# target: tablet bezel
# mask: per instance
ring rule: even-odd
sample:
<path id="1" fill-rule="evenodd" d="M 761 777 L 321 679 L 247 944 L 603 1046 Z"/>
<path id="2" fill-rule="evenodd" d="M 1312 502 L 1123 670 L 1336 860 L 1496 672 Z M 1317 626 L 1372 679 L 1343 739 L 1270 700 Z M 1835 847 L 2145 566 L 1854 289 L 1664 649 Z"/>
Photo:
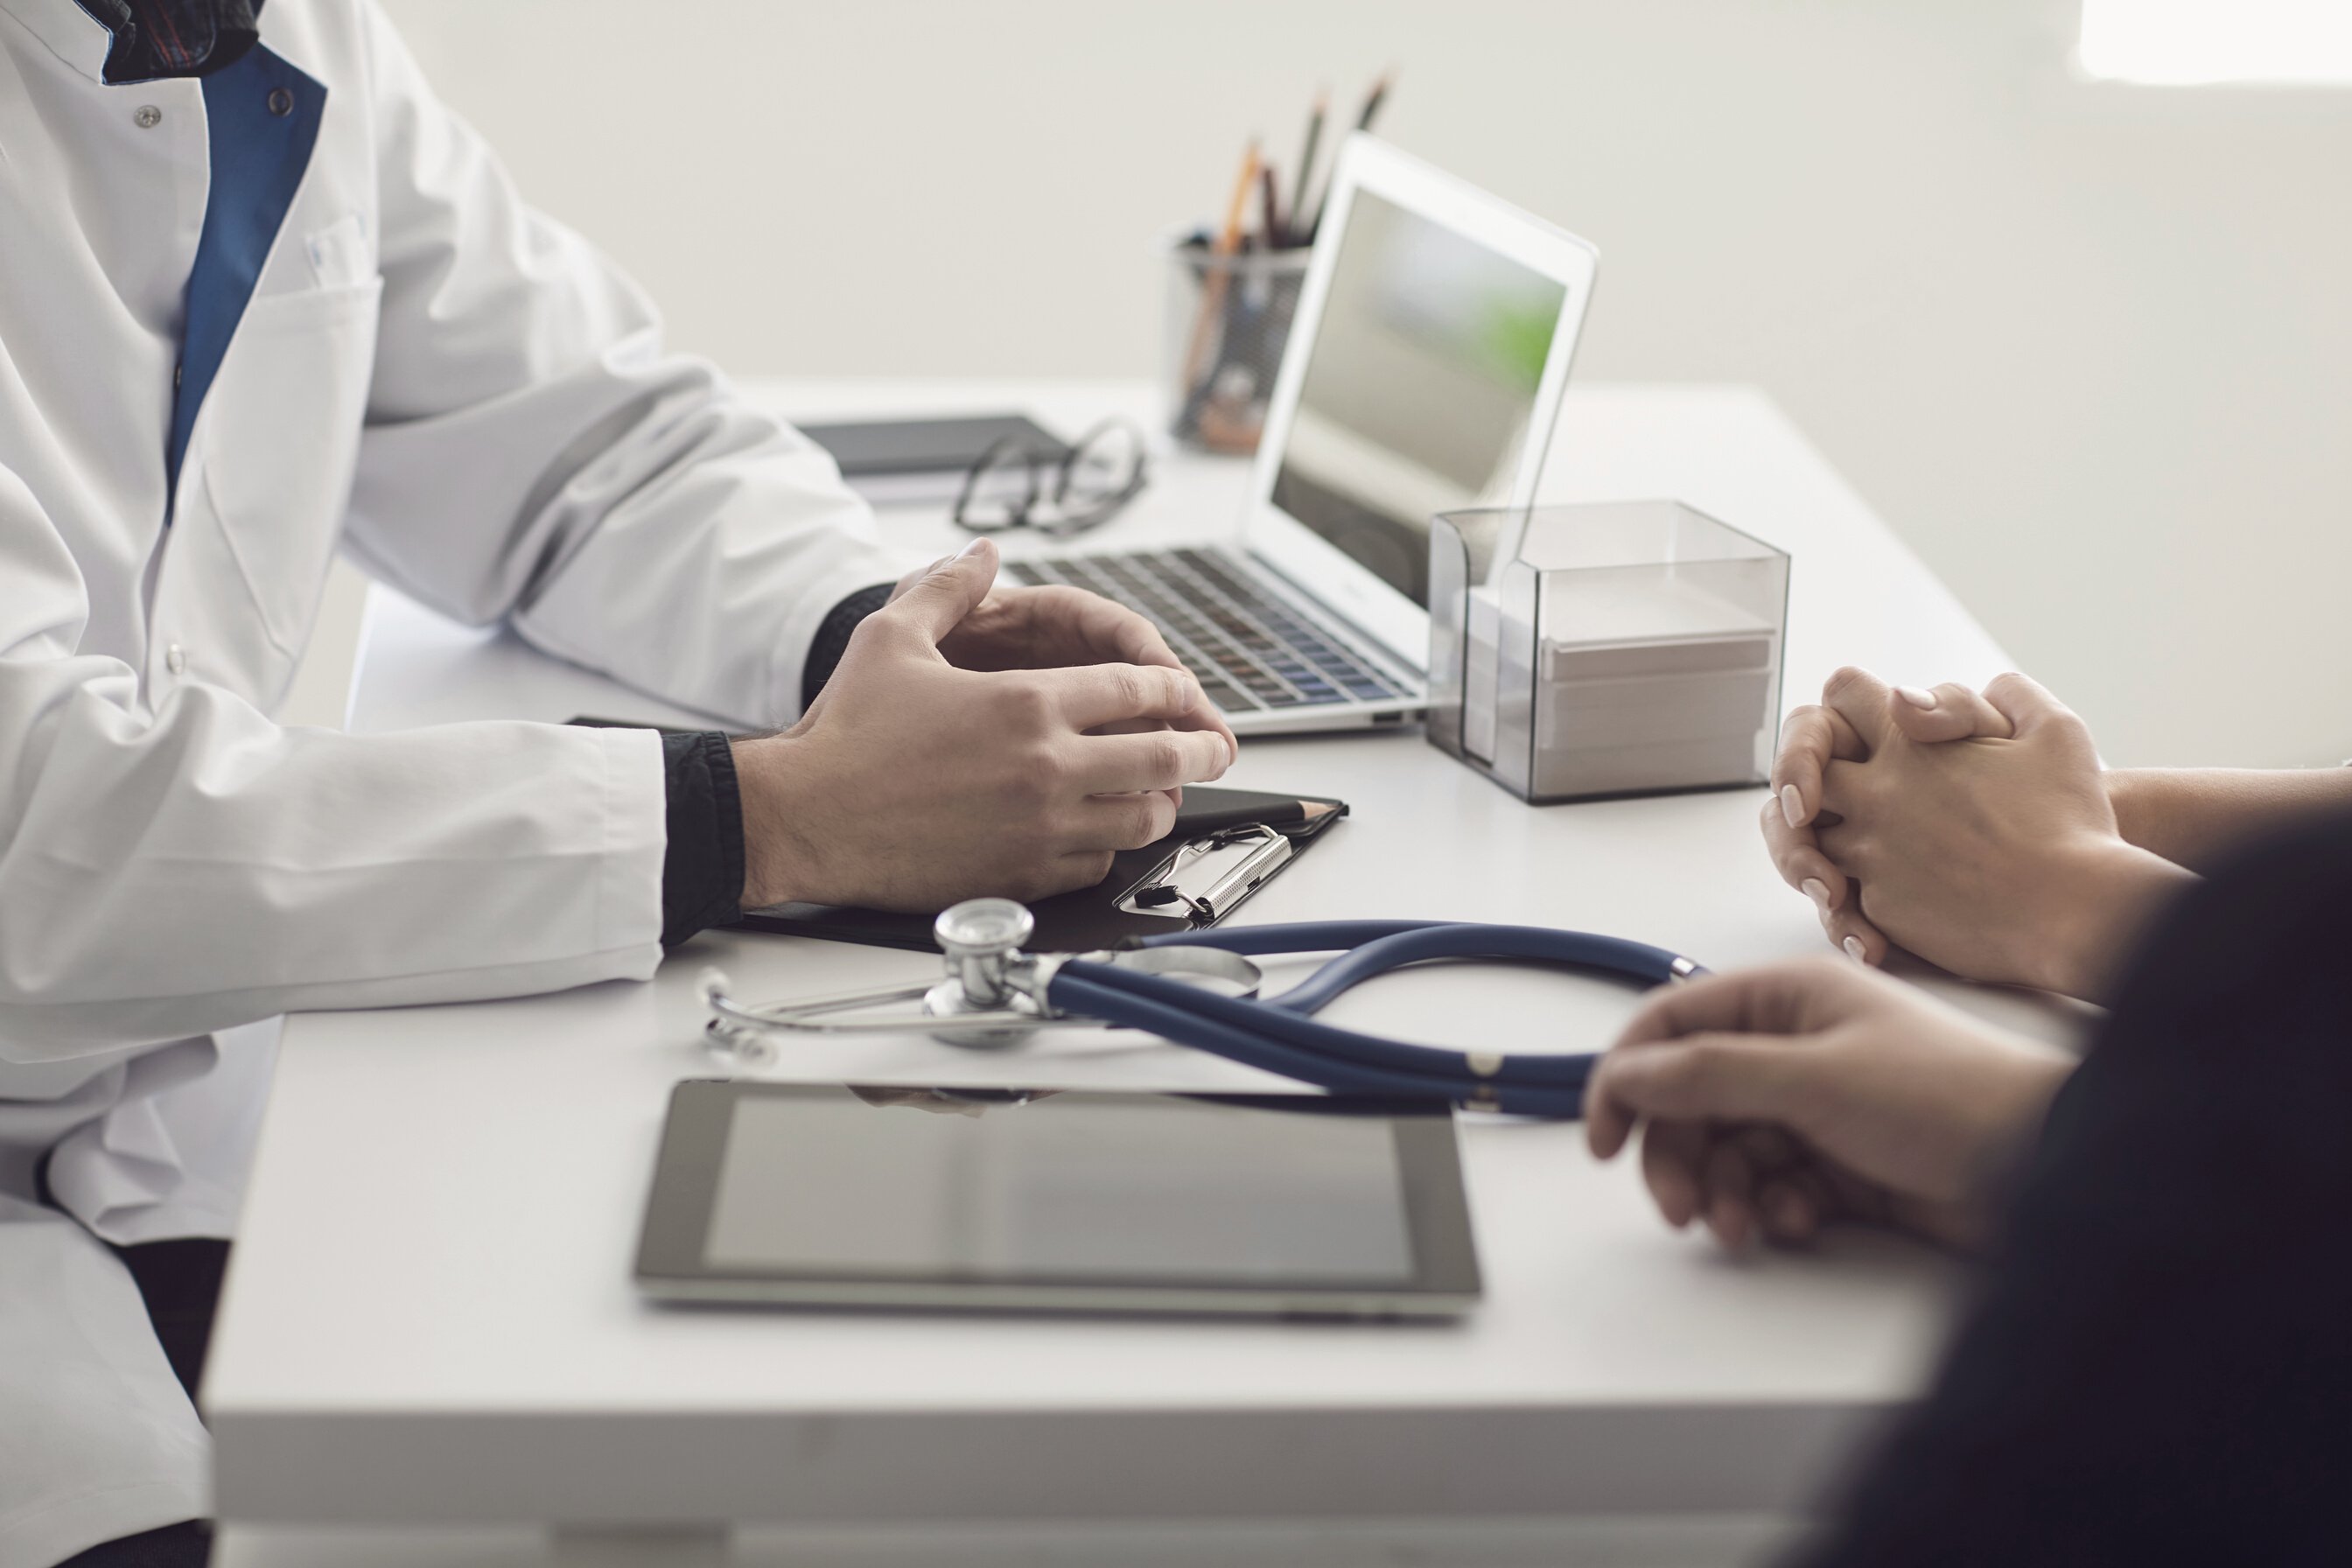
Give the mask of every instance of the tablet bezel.
<path id="1" fill-rule="evenodd" d="M 1452 1109 L 1445 1101 L 1358 1097 L 1152 1094 L 1096 1090 L 1071 1091 L 1069 1099 L 1161 1102 L 1181 1099 L 1292 1111 L 1323 1100 L 1332 1111 L 1379 1117 L 1390 1122 L 1396 1146 L 1412 1265 L 1411 1280 L 1292 1280 L 1062 1276 L 991 1279 L 713 1267 L 704 1254 L 737 1101 L 751 1097 L 826 1099 L 856 1092 L 851 1086 L 793 1084 L 742 1079 L 692 1079 L 674 1086 L 634 1269 L 640 1290 L 655 1300 L 680 1302 L 1003 1310 L 1375 1317 L 1452 1317 L 1474 1306 L 1482 1291 Z"/>

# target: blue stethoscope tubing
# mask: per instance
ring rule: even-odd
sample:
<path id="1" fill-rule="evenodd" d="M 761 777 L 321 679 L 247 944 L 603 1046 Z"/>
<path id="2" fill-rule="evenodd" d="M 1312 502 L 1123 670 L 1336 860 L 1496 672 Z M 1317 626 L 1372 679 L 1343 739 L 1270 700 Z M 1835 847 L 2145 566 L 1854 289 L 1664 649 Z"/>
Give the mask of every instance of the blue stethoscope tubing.
<path id="1" fill-rule="evenodd" d="M 1465 1052 L 1392 1040 L 1319 1022 L 1311 1016 L 1356 984 L 1409 964 L 1444 959 L 1518 960 L 1606 973 L 1654 985 L 1704 971 L 1673 952 L 1622 939 L 1543 927 L 1413 921 L 1354 921 L 1199 930 L 1145 939 L 1142 947 L 1209 946 L 1246 956 L 1326 952 L 1341 953 L 1288 993 L 1262 1001 L 1223 995 L 1168 976 L 1074 958 L 1052 980 L 1046 997 L 1056 1009 L 1132 1028 L 1336 1092 L 1442 1098 L 1475 1109 L 1551 1119 L 1579 1118 L 1594 1054 Z"/>

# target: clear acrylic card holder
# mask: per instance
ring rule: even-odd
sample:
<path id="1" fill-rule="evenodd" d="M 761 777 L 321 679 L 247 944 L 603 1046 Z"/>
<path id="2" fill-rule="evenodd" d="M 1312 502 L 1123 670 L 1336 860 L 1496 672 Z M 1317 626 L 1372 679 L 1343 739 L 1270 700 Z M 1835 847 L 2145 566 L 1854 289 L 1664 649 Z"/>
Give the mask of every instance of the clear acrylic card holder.
<path id="1" fill-rule="evenodd" d="M 1785 552 L 1680 502 L 1661 500 L 1478 510 L 1437 515 L 1431 531 L 1431 686 L 1426 735 L 1436 745 L 1532 803 L 1755 785 L 1767 780 L 1779 713 L 1790 561 Z"/>

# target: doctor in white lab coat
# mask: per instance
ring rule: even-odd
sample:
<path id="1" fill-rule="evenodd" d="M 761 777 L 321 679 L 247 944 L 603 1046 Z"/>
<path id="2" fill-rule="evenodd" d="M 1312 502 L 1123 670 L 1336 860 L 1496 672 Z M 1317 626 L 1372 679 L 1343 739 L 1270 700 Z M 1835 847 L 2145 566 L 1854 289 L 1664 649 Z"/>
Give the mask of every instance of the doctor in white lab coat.
<path id="1" fill-rule="evenodd" d="M 1098 879 L 1111 852 L 1165 831 L 1178 785 L 1223 772 L 1232 740 L 1147 623 L 1071 590 L 994 589 L 985 546 L 912 576 L 877 610 L 901 572 L 820 450 L 739 402 L 709 366 L 664 353 L 648 302 L 588 245 L 524 207 L 478 139 L 437 102 L 372 0 L 0 0 L 0 1568 L 33 1567 L 207 1510 L 205 1438 L 112 1247 L 230 1233 L 279 1015 L 290 1010 L 457 1001 L 650 975 L 667 937 L 783 896 L 916 907 L 981 890 L 1029 896 Z M 793 726 L 755 742 L 492 721 L 366 738 L 274 723 L 338 548 L 378 577 L 466 622 L 507 621 L 539 647 L 747 728 Z"/>

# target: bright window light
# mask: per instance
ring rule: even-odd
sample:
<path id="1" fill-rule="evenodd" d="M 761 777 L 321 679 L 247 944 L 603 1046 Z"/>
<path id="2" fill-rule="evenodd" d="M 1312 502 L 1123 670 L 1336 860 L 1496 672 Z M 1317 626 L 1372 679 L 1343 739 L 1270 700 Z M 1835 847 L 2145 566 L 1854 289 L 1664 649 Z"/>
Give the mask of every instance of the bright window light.
<path id="1" fill-rule="evenodd" d="M 2346 0 L 2083 0 L 2078 61 L 2093 79 L 2163 85 L 2249 83 L 2352 85 L 2352 4 Z"/>

